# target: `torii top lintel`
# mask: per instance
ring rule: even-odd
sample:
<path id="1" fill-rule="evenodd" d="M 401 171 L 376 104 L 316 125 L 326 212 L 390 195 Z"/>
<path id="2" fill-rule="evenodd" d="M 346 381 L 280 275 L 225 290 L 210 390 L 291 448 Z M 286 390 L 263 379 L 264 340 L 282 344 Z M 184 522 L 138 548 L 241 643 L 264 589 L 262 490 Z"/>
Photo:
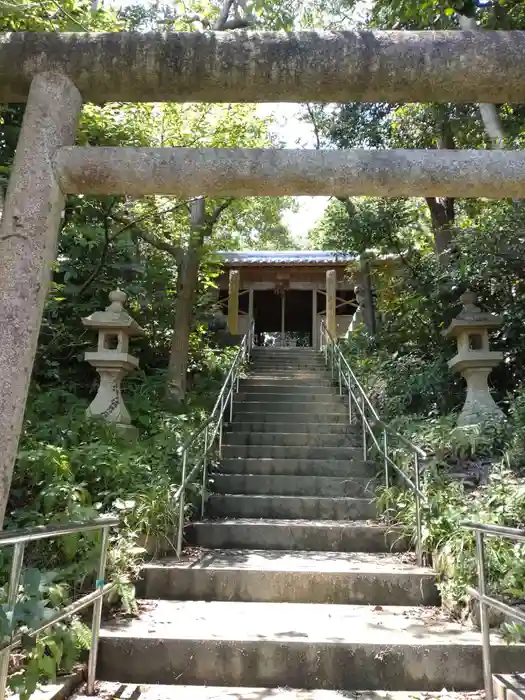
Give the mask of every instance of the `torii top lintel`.
<path id="1" fill-rule="evenodd" d="M 25 102 L 33 75 L 48 71 L 68 74 L 86 101 L 259 102 L 345 102 L 350 101 L 431 102 L 525 102 L 525 31 L 441 31 L 313 32 L 278 33 L 238 32 L 148 33 L 0 33 L 0 102 Z"/>

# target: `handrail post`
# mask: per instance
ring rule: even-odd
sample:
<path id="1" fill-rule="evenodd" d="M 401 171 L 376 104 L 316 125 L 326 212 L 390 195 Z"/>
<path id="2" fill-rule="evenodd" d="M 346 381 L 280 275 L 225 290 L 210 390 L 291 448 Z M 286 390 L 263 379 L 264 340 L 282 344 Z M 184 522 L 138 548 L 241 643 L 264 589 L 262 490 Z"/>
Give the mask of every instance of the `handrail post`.
<path id="1" fill-rule="evenodd" d="M 339 387 L 339 394 L 342 395 L 342 383 L 341 364 L 341 355 L 339 350 L 338 357 L 338 367 Z"/>
<path id="2" fill-rule="evenodd" d="M 204 519 L 205 498 L 207 479 L 207 454 L 208 448 L 209 426 L 206 426 L 204 434 L 203 466 L 202 492 L 201 493 L 201 519 Z"/>
<path id="3" fill-rule="evenodd" d="M 367 431 L 365 413 L 365 402 L 364 397 L 365 396 L 361 395 L 360 400 L 360 405 L 362 425 L 362 431 L 363 453 L 363 457 L 366 462 L 368 456 L 367 435 Z"/>
<path id="4" fill-rule="evenodd" d="M 420 497 L 420 487 L 419 468 L 420 464 L 419 460 L 419 456 L 416 451 L 414 454 L 414 466 L 415 472 L 414 476 L 415 494 L 416 525 L 416 552 L 417 562 L 419 566 L 423 565 L 422 534 L 421 508 Z"/>
<path id="5" fill-rule="evenodd" d="M 218 439 L 219 437 L 218 451 L 219 457 L 222 458 L 222 453 L 223 431 L 223 419 L 222 410 L 219 419 L 219 431 Z"/>
<path id="6" fill-rule="evenodd" d="M 91 639 L 91 645 L 88 662 L 87 687 L 87 695 L 94 695 L 94 690 L 98 650 L 103 603 L 103 596 L 101 596 L 93 603 L 93 609 Z M 102 531 L 101 548 L 98 573 L 98 577 L 95 584 L 96 589 L 104 588 L 105 582 L 105 575 L 109 542 L 109 527 L 104 527 Z"/>
<path id="7" fill-rule="evenodd" d="M 223 416 L 225 408 L 224 393 L 221 397 L 220 409 L 219 414 L 219 438 L 218 449 L 219 457 L 222 457 L 222 452 L 223 430 Z"/>
<path id="8" fill-rule="evenodd" d="M 384 462 L 385 488 L 388 489 L 390 485 L 389 471 L 388 454 L 388 435 L 386 430 L 383 430 L 383 440 Z"/>
<path id="9" fill-rule="evenodd" d="M 388 434 L 385 428 L 383 431 L 383 441 L 384 465 L 385 489 L 389 489 L 390 485 L 390 477 L 388 455 Z M 387 495 L 385 515 L 387 523 L 390 522 L 389 502 L 388 495 Z"/>
<path id="10" fill-rule="evenodd" d="M 9 581 L 7 604 L 11 613 L 12 613 L 17 602 L 18 592 L 23 564 L 25 546 L 25 542 L 19 542 L 14 545 L 13 559 L 11 565 L 11 569 Z M 10 648 L 8 648 L 1 654 L 0 661 L 0 700 L 4 700 L 6 688 L 9 667 L 10 653 Z"/>
<path id="11" fill-rule="evenodd" d="M 348 379 L 348 412 L 349 424 L 352 425 L 353 418 L 352 403 L 353 398 L 352 394 L 351 385 L 351 378 L 349 374 Z"/>
<path id="12" fill-rule="evenodd" d="M 475 531 L 476 545 L 476 553 L 478 573 L 479 604 L 480 608 L 480 623 L 482 642 L 483 670 L 486 700 L 493 700 L 493 693 L 491 663 L 490 632 L 487 615 L 487 608 L 485 602 L 486 589 L 485 570 L 485 558 L 483 533 L 479 531 Z"/>
<path id="13" fill-rule="evenodd" d="M 187 463 L 187 452 L 186 448 L 183 452 L 181 482 L 182 487 L 179 504 L 179 515 L 178 524 L 176 555 L 180 560 L 182 549 L 183 538 L 184 520 L 185 498 L 185 486 Z"/>

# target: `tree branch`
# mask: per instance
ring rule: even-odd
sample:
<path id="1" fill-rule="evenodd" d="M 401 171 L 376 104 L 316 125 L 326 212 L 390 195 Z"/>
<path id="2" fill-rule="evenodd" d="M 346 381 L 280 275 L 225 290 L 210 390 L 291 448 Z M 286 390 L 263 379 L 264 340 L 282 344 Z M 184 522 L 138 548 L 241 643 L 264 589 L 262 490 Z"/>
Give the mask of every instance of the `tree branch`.
<path id="1" fill-rule="evenodd" d="M 146 231 L 137 228 L 136 232 L 138 236 L 151 245 L 159 250 L 166 252 L 173 257 L 177 264 L 180 264 L 183 258 L 184 252 L 181 248 L 162 239 L 160 239 Z"/>
<path id="2" fill-rule="evenodd" d="M 112 210 L 116 204 L 117 199 L 114 199 L 104 213 L 103 227 L 104 233 L 104 243 L 98 264 L 88 278 L 80 288 L 77 293 L 78 296 L 82 295 L 92 284 L 98 277 L 103 268 L 106 261 L 112 239 L 110 237 L 110 224 L 109 220 L 111 215 Z"/>
<path id="3" fill-rule="evenodd" d="M 239 17 L 225 22 L 222 28 L 224 30 L 231 30 L 235 29 L 248 28 L 253 26 L 253 21 L 248 18 L 243 18 Z"/>
<path id="4" fill-rule="evenodd" d="M 213 29 L 219 31 L 225 29 L 225 25 L 228 19 L 231 9 L 234 4 L 235 0 L 225 0 L 218 19 L 214 25 Z"/>
<path id="5" fill-rule="evenodd" d="M 232 197 L 228 199 L 224 200 L 221 204 L 217 205 L 211 215 L 207 218 L 206 225 L 207 230 L 210 235 L 214 226 L 217 222 L 221 215 L 232 203 L 234 201 Z"/>
<path id="6" fill-rule="evenodd" d="M 314 132 L 314 134 L 316 141 L 316 150 L 320 150 L 321 146 L 320 135 L 320 131 L 319 126 L 316 119 L 314 111 L 310 103 L 306 103 L 306 108 L 311 121 Z"/>
<path id="7" fill-rule="evenodd" d="M 356 210 L 355 206 L 349 197 L 337 197 L 338 201 L 339 201 L 343 204 L 350 219 L 354 217 L 356 213 Z"/>
<path id="8" fill-rule="evenodd" d="M 80 27 L 83 31 L 87 32 L 91 31 L 79 21 L 74 18 L 66 9 L 61 6 L 57 0 L 51 0 L 56 7 L 71 21 Z"/>

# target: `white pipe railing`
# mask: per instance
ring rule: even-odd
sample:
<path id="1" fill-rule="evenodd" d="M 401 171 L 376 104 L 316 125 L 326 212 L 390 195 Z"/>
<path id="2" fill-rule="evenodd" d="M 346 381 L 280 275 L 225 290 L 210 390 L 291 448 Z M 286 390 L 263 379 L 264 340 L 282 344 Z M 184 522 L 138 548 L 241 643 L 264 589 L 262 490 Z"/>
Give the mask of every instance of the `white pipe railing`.
<path id="1" fill-rule="evenodd" d="M 476 543 L 476 558 L 478 578 L 478 588 L 467 587 L 468 593 L 479 601 L 480 609 L 480 628 L 482 640 L 483 671 L 486 700 L 493 700 L 494 695 L 492 673 L 490 637 L 490 627 L 488 619 L 488 609 L 492 608 L 520 623 L 525 625 L 525 612 L 496 599 L 486 593 L 486 564 L 484 536 L 500 537 L 519 542 L 525 542 L 525 530 L 496 525 L 478 523 L 466 521 L 461 523 L 462 527 L 474 532 Z"/>
<path id="2" fill-rule="evenodd" d="M 7 607 L 12 613 L 18 600 L 21 575 L 24 561 L 25 545 L 30 542 L 84 532 L 102 530 L 101 549 L 99 561 L 98 577 L 95 583 L 95 590 L 61 609 L 37 628 L 21 631 L 12 630 L 9 638 L 0 643 L 0 700 L 4 700 L 5 696 L 11 650 L 19 646 L 25 636 L 34 637 L 60 621 L 68 618 L 87 607 L 93 605 L 91 644 L 88 662 L 87 694 L 93 696 L 102 610 L 103 598 L 116 584 L 112 583 L 105 583 L 105 575 L 110 528 L 118 526 L 119 522 L 118 518 L 103 517 L 92 520 L 9 531 L 0 534 L 0 548 L 7 546 L 15 546 L 11 564 L 7 594 Z"/>
<path id="3" fill-rule="evenodd" d="M 415 499 L 416 519 L 415 545 L 418 564 L 423 565 L 422 518 L 421 503 L 427 501 L 420 487 L 420 475 L 421 465 L 430 457 L 427 453 L 412 443 L 381 419 L 361 384 L 342 353 L 337 341 L 330 333 L 324 321 L 321 321 L 321 348 L 324 354 L 326 364 L 330 369 L 334 380 L 338 384 L 340 396 L 346 391 L 348 399 L 348 417 L 350 425 L 354 423 L 354 417 L 361 422 L 363 456 L 365 460 L 369 458 L 369 450 L 373 446 L 382 458 L 384 466 L 384 480 L 386 489 L 390 486 L 390 468 L 394 469 L 414 494 Z M 413 456 L 413 478 L 412 480 L 390 455 L 389 438 L 394 438 Z M 375 431 L 378 427 L 382 432 L 382 438 L 378 438 Z"/>
<path id="4" fill-rule="evenodd" d="M 190 437 L 181 448 L 182 467 L 181 484 L 174 495 L 174 506 L 178 505 L 179 511 L 176 546 L 176 553 L 179 558 L 182 551 L 185 514 L 186 490 L 188 486 L 202 469 L 202 477 L 201 516 L 204 515 L 205 494 L 208 474 L 208 466 L 211 455 L 217 445 L 219 456 L 221 456 L 224 424 L 225 420 L 231 422 L 233 415 L 233 407 L 234 395 L 238 392 L 240 376 L 245 362 L 250 359 L 254 336 L 254 324 L 252 320 L 248 332 L 244 336 L 224 381 L 213 409 L 209 417 Z"/>

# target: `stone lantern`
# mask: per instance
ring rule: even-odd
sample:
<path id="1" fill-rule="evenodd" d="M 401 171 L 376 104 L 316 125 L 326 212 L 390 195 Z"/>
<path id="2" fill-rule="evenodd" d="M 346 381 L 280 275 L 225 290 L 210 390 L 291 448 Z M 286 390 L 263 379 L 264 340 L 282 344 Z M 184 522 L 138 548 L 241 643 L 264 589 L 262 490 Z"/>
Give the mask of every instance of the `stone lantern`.
<path id="1" fill-rule="evenodd" d="M 351 332 L 355 331 L 364 324 L 364 309 L 365 301 L 364 288 L 359 285 L 354 286 L 354 290 L 356 297 L 357 306 L 351 321 L 349 328 Z"/>
<path id="2" fill-rule="evenodd" d="M 130 337 L 144 335 L 144 331 L 123 308 L 127 297 L 120 289 L 109 293 L 110 304 L 105 311 L 98 311 L 82 319 L 83 325 L 98 331 L 98 346 L 96 352 L 85 352 L 85 360 L 95 368 L 101 378 L 97 394 L 87 410 L 87 416 L 99 417 L 108 422 L 113 424 L 120 430 L 131 433 L 135 432 L 121 394 L 121 381 L 132 370 L 138 367 L 138 359 L 128 353 L 129 341 Z"/>
<path id="3" fill-rule="evenodd" d="M 502 361 L 504 353 L 489 350 L 489 331 L 501 326 L 502 320 L 500 316 L 483 311 L 475 305 L 477 298 L 475 293 L 467 291 L 460 297 L 463 307 L 458 315 L 442 333 L 446 338 L 455 338 L 457 342 L 457 353 L 448 363 L 450 369 L 461 373 L 467 384 L 467 396 L 457 422 L 458 426 L 474 425 L 488 419 L 503 419 L 503 413 L 495 403 L 490 393 L 488 377 L 492 369 Z"/>

